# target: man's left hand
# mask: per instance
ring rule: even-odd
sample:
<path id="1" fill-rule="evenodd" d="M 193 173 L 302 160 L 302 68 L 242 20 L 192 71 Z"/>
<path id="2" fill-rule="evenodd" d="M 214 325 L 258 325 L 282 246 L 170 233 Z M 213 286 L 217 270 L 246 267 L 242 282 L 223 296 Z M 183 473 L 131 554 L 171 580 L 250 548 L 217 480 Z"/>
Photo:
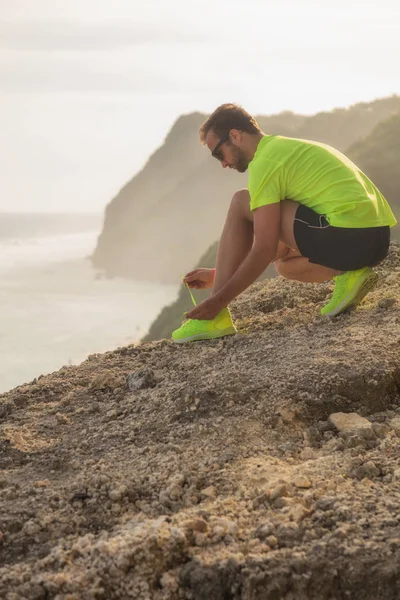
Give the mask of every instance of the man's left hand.
<path id="1" fill-rule="evenodd" d="M 186 313 L 185 312 L 185 317 L 188 319 L 209 320 L 214 319 L 217 315 L 224 307 L 221 303 L 216 296 L 211 296 Z"/>

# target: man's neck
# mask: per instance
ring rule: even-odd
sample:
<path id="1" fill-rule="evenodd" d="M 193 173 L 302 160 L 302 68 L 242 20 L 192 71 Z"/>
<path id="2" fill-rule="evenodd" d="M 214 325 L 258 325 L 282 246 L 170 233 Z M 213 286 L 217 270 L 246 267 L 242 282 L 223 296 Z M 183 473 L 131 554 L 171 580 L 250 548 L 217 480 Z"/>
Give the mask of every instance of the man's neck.
<path id="1" fill-rule="evenodd" d="M 250 161 L 252 160 L 255 154 L 260 141 L 266 134 L 262 133 L 264 132 L 260 132 L 256 134 L 249 134 L 246 140 L 246 145 L 244 149 L 245 152 L 247 157 Z"/>

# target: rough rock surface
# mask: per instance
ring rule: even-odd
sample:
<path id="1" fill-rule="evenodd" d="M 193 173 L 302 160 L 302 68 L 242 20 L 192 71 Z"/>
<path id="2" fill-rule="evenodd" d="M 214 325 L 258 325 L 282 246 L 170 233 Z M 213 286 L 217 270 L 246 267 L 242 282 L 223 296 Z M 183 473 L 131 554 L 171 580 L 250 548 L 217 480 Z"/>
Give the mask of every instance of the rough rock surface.
<path id="1" fill-rule="evenodd" d="M 240 334 L 223 339 L 177 346 L 167 340 L 120 348 L 102 355 L 92 355 L 79 366 L 67 367 L 0 395 L 0 599 L 111 600 L 115 599 L 164 600 L 279 600 L 328 599 L 386 600 L 400 597 L 400 304 L 400 247 L 393 244 L 389 258 L 379 267 L 380 283 L 356 311 L 331 320 L 319 316 L 319 309 L 331 292 L 332 284 L 302 285 L 279 278 L 254 285 L 231 306 Z M 371 422 L 371 427 L 339 431 L 328 418 L 332 413 L 356 413 Z"/>

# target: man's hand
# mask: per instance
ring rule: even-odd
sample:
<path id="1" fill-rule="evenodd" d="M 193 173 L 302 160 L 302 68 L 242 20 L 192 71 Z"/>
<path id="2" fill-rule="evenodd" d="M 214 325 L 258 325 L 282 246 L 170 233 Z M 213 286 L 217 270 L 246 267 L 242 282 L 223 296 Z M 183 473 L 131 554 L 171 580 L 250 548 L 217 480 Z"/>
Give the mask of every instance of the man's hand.
<path id="1" fill-rule="evenodd" d="M 215 274 L 215 269 L 205 268 L 198 268 L 194 270 L 187 273 L 183 279 L 184 283 L 188 284 L 189 288 L 202 289 L 207 289 L 212 287 Z"/>
<path id="2" fill-rule="evenodd" d="M 199 304 L 195 308 L 190 311 L 185 313 L 186 318 L 191 319 L 205 320 L 209 320 L 214 319 L 217 315 L 224 307 L 216 296 L 212 296 Z"/>
<path id="3" fill-rule="evenodd" d="M 218 292 L 198 305 L 192 310 L 186 313 L 186 317 L 191 319 L 208 320 L 212 319 L 237 296 L 256 280 L 275 257 L 279 241 L 280 225 L 280 202 L 255 209 L 253 225 L 254 233 L 254 240 L 252 248 L 237 270 Z"/>

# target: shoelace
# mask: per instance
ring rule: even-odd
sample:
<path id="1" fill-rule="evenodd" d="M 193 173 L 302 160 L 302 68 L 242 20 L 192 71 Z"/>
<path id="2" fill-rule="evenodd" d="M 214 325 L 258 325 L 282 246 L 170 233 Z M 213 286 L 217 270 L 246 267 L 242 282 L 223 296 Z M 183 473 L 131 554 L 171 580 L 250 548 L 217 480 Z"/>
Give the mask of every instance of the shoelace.
<path id="1" fill-rule="evenodd" d="M 191 298 L 194 305 L 195 306 L 197 306 L 197 304 L 195 300 L 191 290 L 190 289 L 190 288 L 186 282 L 185 283 L 185 284 L 187 288 Z"/>
<path id="2" fill-rule="evenodd" d="M 184 283 L 190 295 L 192 301 L 195 307 L 197 304 L 191 290 L 189 286 L 185 281 Z M 182 324 L 186 322 L 187 321 L 186 316 L 185 318 L 182 322 Z M 184 278 L 184 276 L 181 276 L 182 281 Z M 184 315 L 186 314 L 185 312 Z"/>

